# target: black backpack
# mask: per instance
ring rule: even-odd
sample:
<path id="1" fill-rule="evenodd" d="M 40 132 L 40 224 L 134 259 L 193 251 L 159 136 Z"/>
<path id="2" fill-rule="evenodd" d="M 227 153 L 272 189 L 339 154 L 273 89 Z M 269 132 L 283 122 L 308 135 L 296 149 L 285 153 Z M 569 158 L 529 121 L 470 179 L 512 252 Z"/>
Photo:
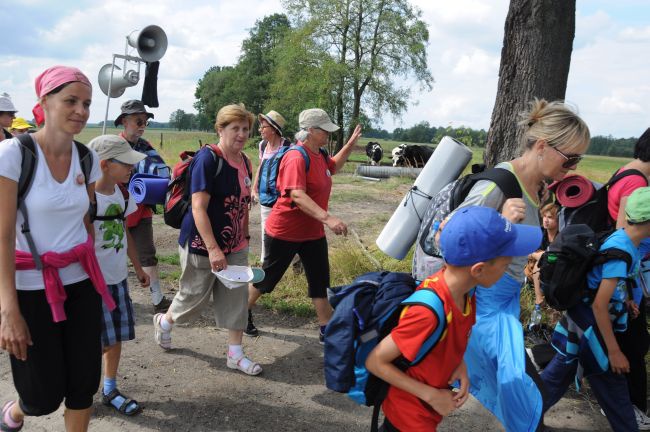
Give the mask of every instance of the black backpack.
<path id="1" fill-rule="evenodd" d="M 31 188 L 36 170 L 38 158 L 38 154 L 35 142 L 30 134 L 22 134 L 17 137 L 21 146 L 21 170 L 18 183 L 17 202 L 17 208 L 23 216 L 24 221 L 21 227 L 21 231 L 26 239 L 35 264 L 36 269 L 42 270 L 43 265 L 30 232 L 27 209 L 24 203 L 25 198 Z M 91 151 L 81 142 L 73 141 L 77 149 L 81 168 L 84 175 L 84 180 L 87 187 L 93 164 L 93 156 Z"/>
<path id="2" fill-rule="evenodd" d="M 608 191 L 610 187 L 623 178 L 633 175 L 642 176 L 647 182 L 647 177 L 641 172 L 635 169 L 629 169 L 613 175 L 609 181 L 596 190 L 590 200 L 581 206 L 572 208 L 570 207 L 562 207 L 559 214 L 559 226 L 560 230 L 567 226 L 575 224 L 584 224 L 590 226 L 596 233 L 610 231 L 614 226 L 608 211 Z"/>
<path id="3" fill-rule="evenodd" d="M 599 250 L 602 244 L 613 232 L 597 233 L 590 227 L 584 224 L 574 224 L 566 227 L 559 233 L 539 260 L 540 276 L 540 284 L 548 305 L 557 310 L 566 310 L 576 305 L 582 300 L 593 301 L 596 291 L 587 287 L 587 274 L 594 266 L 599 265 L 611 260 L 624 260 L 629 270 L 632 264 L 632 257 L 626 252 L 615 248 L 607 249 L 603 251 Z M 633 281 L 626 280 L 629 291 Z"/>
<path id="4" fill-rule="evenodd" d="M 438 268 L 429 269 L 423 274 L 419 274 L 419 263 L 429 261 L 426 256 L 438 258 L 442 267 L 442 257 L 435 240 L 435 235 L 441 222 L 458 207 L 462 204 L 474 185 L 481 180 L 488 180 L 494 182 L 503 193 L 506 199 L 513 198 L 521 198 L 523 194 L 516 176 L 509 170 L 495 167 L 486 169 L 484 164 L 476 164 L 472 166 L 472 173 L 451 182 L 441 189 L 432 199 L 422 219 L 417 237 L 414 258 L 413 274 L 420 280 L 438 270 Z"/>

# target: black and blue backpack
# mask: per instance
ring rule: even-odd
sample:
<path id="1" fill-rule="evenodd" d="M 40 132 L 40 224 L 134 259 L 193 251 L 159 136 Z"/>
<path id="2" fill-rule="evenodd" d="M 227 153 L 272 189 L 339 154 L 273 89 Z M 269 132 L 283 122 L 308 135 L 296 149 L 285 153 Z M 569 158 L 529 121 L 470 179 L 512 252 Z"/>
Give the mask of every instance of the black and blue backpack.
<path id="1" fill-rule="evenodd" d="M 135 169 L 136 173 L 154 175 L 165 178 L 170 179 L 171 175 L 171 170 L 157 151 L 147 142 L 141 138 L 133 146 L 133 150 L 137 151 L 146 155 L 146 158 L 136 164 Z"/>
<path id="2" fill-rule="evenodd" d="M 310 159 L 305 148 L 298 145 L 284 146 L 283 144 L 275 155 L 268 159 L 263 160 L 260 167 L 258 185 L 258 189 L 260 204 L 267 207 L 272 207 L 280 196 L 280 192 L 277 187 L 277 178 L 281 161 L 284 156 L 290 151 L 294 150 L 299 151 L 305 160 L 307 173 L 310 168 Z M 328 155 L 326 149 L 320 148 L 319 151 L 326 159 Z"/>
<path id="3" fill-rule="evenodd" d="M 405 370 L 421 361 L 438 343 L 447 327 L 447 322 L 443 301 L 434 290 L 423 288 L 416 291 L 416 283 L 410 274 L 383 271 L 367 273 L 358 277 L 349 285 L 328 289 L 328 300 L 334 308 L 334 313 L 326 328 L 324 342 L 324 370 L 326 386 L 332 390 L 346 394 L 357 403 L 373 407 L 372 431 L 377 431 L 379 411 L 390 385 L 369 372 L 365 366 L 366 358 L 375 347 L 396 326 L 405 307 L 412 305 L 420 305 L 429 308 L 438 318 L 439 325 L 422 346 L 414 360 L 410 362 L 403 358 L 397 359 L 395 363 L 401 370 Z"/>

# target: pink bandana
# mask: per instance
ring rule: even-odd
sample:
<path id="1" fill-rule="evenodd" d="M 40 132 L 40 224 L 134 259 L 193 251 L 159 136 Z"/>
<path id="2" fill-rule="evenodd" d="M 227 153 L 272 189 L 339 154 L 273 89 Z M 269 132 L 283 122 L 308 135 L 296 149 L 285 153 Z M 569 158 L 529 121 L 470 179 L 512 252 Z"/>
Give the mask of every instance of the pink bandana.
<path id="1" fill-rule="evenodd" d="M 92 88 L 91 84 L 87 77 L 77 68 L 65 66 L 54 66 L 47 69 L 38 76 L 35 81 L 35 88 L 36 94 L 39 99 L 58 87 L 64 84 L 72 82 L 80 82 Z M 36 123 L 40 125 L 44 122 L 44 115 L 40 104 L 36 104 L 32 111 L 34 115 Z"/>

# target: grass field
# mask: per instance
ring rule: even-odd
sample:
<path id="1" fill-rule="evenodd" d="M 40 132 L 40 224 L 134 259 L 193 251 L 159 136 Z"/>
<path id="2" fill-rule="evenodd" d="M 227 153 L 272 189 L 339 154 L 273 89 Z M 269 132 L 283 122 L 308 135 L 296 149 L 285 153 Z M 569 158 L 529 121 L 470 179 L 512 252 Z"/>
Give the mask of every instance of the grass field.
<path id="1" fill-rule="evenodd" d="M 197 149 L 200 141 L 204 144 L 217 142 L 218 138 L 215 133 L 192 131 L 177 131 L 166 129 L 148 129 L 143 137 L 150 141 L 160 152 L 166 161 L 171 165 L 175 164 L 181 151 L 191 149 Z M 626 158 L 617 158 L 602 156 L 587 155 L 580 164 L 576 172 L 598 182 L 606 182 L 615 170 L 630 160 Z M 391 150 L 402 142 L 377 139 L 371 139 L 380 143 L 384 151 L 384 158 L 382 164 L 387 165 L 391 163 L 389 158 Z M 357 150 L 351 155 L 349 162 L 356 163 L 366 163 L 367 159 L 364 150 L 367 139 L 361 138 Z M 101 135 L 101 128 L 89 127 L 76 137 L 81 142 L 88 143 L 92 138 Z M 255 165 L 257 164 L 257 154 L 256 147 L 258 140 L 251 138 L 246 147 L 245 151 Z M 470 164 L 482 162 L 483 148 L 473 148 L 474 155 Z M 117 134 L 121 130 L 116 128 L 107 128 L 107 134 Z M 355 166 L 347 166 L 345 172 L 354 172 Z M 161 136 L 163 144 L 161 148 Z"/>
<path id="2" fill-rule="evenodd" d="M 405 192 L 414 180 L 405 178 L 393 178 L 379 182 L 368 182 L 350 175 L 334 176 L 334 186 L 331 201 L 332 206 L 353 206 L 366 196 L 391 196 L 396 206 Z M 337 239 L 330 244 L 330 255 L 331 281 L 332 285 L 349 283 L 353 278 L 368 271 L 376 270 L 376 266 L 351 239 Z M 278 287 L 271 295 L 262 296 L 259 303 L 274 310 L 290 312 L 302 316 L 310 316 L 314 314 L 312 304 L 305 295 L 305 283 L 304 276 L 288 271 Z M 373 208 L 364 208 L 359 210 L 364 214 L 354 219 L 355 228 L 365 233 L 364 240 L 367 250 L 384 270 L 410 272 L 411 260 L 411 253 L 403 260 L 399 261 L 385 255 L 374 245 L 374 241 L 394 210 L 377 212 Z M 170 165 L 176 164 L 180 151 L 198 148 L 199 142 L 212 143 L 218 141 L 215 133 L 163 130 L 147 130 L 145 138 L 150 141 Z M 586 156 L 579 166 L 578 173 L 600 182 L 605 182 L 617 168 L 626 163 L 630 159 L 596 156 Z M 351 175 L 358 164 L 366 162 L 365 147 L 367 139 L 361 139 L 343 172 Z M 101 128 L 87 128 L 75 138 L 85 143 L 101 134 Z M 523 292 L 522 297 L 522 320 L 527 321 L 532 303 L 531 293 Z M 258 140 L 250 138 L 245 150 L 256 167 L 258 162 L 256 147 Z M 396 141 L 376 140 L 381 143 L 385 154 L 390 156 L 390 150 L 401 143 Z M 473 163 L 482 162 L 483 149 L 473 148 Z M 177 263 L 177 254 L 161 257 L 162 262 Z M 177 280 L 180 273 L 176 270 L 162 276 Z M 384 166 L 390 164 L 391 160 L 385 155 L 383 162 Z M 119 129 L 111 128 L 106 133 L 119 133 Z M 251 255 L 251 262 L 255 262 L 259 257 Z"/>

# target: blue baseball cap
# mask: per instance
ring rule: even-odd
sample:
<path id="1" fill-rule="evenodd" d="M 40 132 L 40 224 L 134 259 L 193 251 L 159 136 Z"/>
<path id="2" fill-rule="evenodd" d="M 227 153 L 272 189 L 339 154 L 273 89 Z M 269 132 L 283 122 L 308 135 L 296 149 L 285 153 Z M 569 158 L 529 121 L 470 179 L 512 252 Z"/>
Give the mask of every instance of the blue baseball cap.
<path id="1" fill-rule="evenodd" d="M 518 224 L 513 224 L 492 208 L 477 206 L 467 206 L 456 211 L 442 228 L 439 241 L 443 258 L 448 264 L 456 266 L 468 266 L 503 256 L 515 257 L 527 255 L 540 248 L 542 237 L 541 228 L 534 226 Z"/>

